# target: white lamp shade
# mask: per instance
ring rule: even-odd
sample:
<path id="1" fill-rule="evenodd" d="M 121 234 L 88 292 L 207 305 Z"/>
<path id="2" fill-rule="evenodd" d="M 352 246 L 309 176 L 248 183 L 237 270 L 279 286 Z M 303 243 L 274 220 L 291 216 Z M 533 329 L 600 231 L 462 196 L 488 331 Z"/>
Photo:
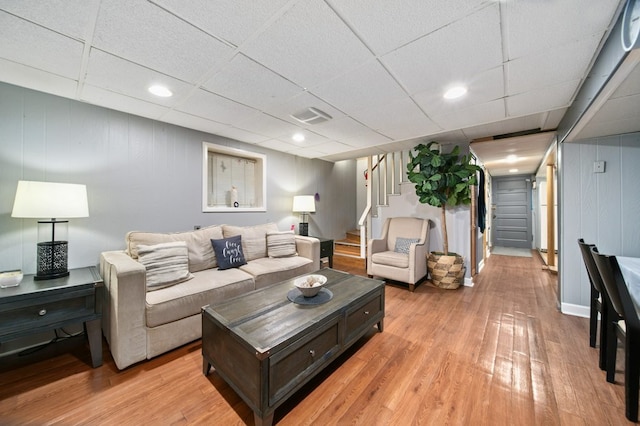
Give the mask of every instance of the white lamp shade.
<path id="1" fill-rule="evenodd" d="M 76 218 L 89 216 L 86 185 L 61 183 L 26 181 L 19 181 L 18 184 L 12 213 L 12 217 L 21 218 Z"/>
<path id="2" fill-rule="evenodd" d="M 294 196 L 293 205 L 293 212 L 315 212 L 315 200 L 313 195 L 302 195 L 300 196 Z"/>

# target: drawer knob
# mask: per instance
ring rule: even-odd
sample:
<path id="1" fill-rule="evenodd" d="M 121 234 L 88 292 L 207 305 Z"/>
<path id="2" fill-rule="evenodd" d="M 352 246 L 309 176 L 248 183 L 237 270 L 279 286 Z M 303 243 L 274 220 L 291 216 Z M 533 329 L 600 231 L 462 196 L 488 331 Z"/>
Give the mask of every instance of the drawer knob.
<path id="1" fill-rule="evenodd" d="M 38 313 L 39 316 L 43 316 L 47 314 L 47 310 L 45 309 L 41 309 Z"/>
<path id="2" fill-rule="evenodd" d="M 315 355 L 315 349 L 314 351 L 313 349 L 309 351 L 310 354 L 313 358 Z"/>
<path id="3" fill-rule="evenodd" d="M 364 311 L 365 316 L 366 315 L 369 315 L 369 311 Z"/>

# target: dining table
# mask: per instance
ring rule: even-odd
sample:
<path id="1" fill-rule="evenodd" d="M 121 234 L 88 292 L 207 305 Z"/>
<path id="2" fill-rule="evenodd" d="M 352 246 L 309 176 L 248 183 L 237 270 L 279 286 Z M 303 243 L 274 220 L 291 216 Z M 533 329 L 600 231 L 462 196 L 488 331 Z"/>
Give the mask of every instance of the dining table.
<path id="1" fill-rule="evenodd" d="M 640 310 L 640 258 L 636 257 L 616 256 L 622 275 L 628 287 L 631 298 L 636 306 L 636 310 Z"/>

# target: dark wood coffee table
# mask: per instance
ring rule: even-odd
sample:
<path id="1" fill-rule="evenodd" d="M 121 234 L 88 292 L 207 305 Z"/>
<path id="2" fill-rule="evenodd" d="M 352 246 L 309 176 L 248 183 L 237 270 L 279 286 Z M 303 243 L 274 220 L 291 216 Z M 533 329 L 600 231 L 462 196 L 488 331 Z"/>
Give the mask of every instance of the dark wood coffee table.
<path id="1" fill-rule="evenodd" d="M 204 307 L 202 311 L 202 337 L 203 373 L 208 376 L 211 366 L 240 395 L 253 411 L 256 425 L 272 425 L 274 410 L 295 392 L 367 332 L 375 325 L 382 333 L 385 302 L 383 281 L 356 276 L 330 269 L 323 269 L 315 273 L 328 277 L 325 286 L 334 296 L 328 301 L 318 305 L 306 305 L 291 302 L 287 297 L 288 292 L 294 288 L 293 279 L 251 292 L 218 304 Z"/>

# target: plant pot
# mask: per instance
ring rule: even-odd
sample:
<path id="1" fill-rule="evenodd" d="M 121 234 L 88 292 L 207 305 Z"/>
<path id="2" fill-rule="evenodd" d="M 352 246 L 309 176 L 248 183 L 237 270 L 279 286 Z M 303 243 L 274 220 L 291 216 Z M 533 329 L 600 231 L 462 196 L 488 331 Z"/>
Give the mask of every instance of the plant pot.
<path id="1" fill-rule="evenodd" d="M 437 287 L 445 289 L 456 289 L 463 283 L 465 272 L 463 257 L 453 253 L 450 255 L 444 255 L 443 253 L 431 252 L 428 257 L 427 266 L 431 281 Z"/>

